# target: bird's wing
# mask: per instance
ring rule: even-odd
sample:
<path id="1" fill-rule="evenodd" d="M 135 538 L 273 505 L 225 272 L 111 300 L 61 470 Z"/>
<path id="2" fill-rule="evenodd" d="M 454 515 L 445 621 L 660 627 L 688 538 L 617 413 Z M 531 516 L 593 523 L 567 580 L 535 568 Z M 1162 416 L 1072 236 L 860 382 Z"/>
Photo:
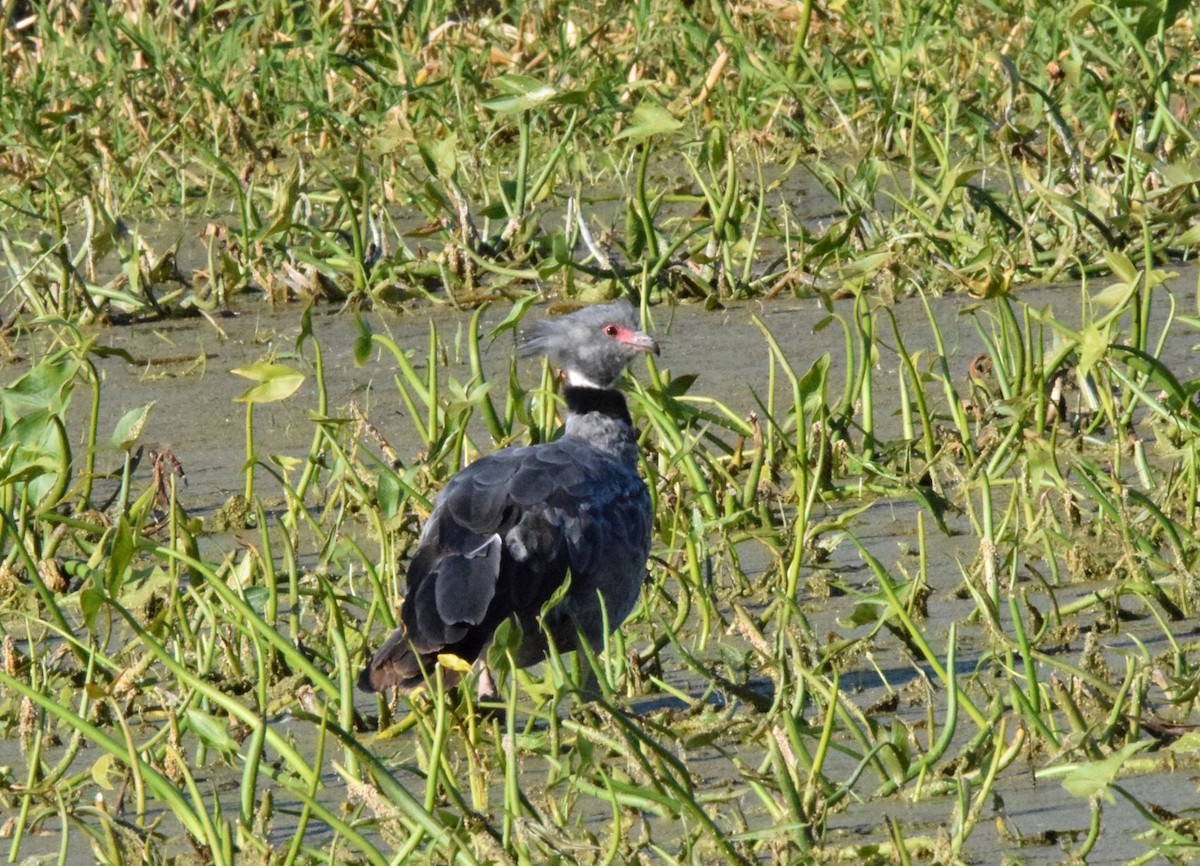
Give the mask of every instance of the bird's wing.
<path id="1" fill-rule="evenodd" d="M 411 643 L 421 653 L 462 648 L 461 656 L 474 658 L 498 624 L 512 614 L 535 614 L 561 584 L 569 571 L 576 575 L 590 573 L 609 555 L 614 562 L 639 560 L 643 568 L 650 535 L 645 487 L 634 471 L 581 442 L 562 440 L 537 446 L 507 449 L 473 463 L 447 484 L 426 527 L 408 572 L 408 591 L 401 614 Z"/>

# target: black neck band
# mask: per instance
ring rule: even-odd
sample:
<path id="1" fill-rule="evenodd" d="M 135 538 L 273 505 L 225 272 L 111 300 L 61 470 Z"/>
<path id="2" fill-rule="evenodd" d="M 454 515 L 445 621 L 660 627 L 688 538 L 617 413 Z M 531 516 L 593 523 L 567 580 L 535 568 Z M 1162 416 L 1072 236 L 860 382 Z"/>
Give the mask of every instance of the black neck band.
<path id="1" fill-rule="evenodd" d="M 580 415 L 596 413 L 622 421 L 632 426 L 632 420 L 623 396 L 618 390 L 575 386 L 567 386 L 564 391 L 564 396 L 569 412 Z"/>

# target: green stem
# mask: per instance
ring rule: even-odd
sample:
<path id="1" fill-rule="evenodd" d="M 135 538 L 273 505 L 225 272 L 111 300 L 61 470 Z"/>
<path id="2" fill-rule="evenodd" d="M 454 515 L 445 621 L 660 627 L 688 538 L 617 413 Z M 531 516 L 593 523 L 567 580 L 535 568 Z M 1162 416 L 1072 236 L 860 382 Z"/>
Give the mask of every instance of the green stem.
<path id="1" fill-rule="evenodd" d="M 812 0 L 802 0 L 800 7 L 800 14 L 797 24 L 795 37 L 787 61 L 786 72 L 788 80 L 795 80 L 803 54 L 807 37 L 810 27 L 812 8 Z"/>
<path id="2" fill-rule="evenodd" d="M 245 463 L 243 470 L 245 475 L 244 494 L 245 501 L 247 506 L 253 501 L 254 489 L 255 455 L 253 429 L 253 421 L 254 405 L 251 401 L 246 404 L 245 429 Z"/>

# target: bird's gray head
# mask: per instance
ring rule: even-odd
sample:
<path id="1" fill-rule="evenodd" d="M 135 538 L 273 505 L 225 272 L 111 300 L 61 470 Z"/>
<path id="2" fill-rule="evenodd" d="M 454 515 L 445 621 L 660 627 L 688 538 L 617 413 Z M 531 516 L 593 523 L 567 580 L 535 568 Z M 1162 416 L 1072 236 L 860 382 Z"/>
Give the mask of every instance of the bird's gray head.
<path id="1" fill-rule="evenodd" d="M 637 312 L 628 300 L 622 299 L 610 304 L 587 307 L 561 317 L 539 320 L 519 334 L 518 351 L 522 357 L 545 355 L 555 367 L 565 371 L 569 384 L 609 388 L 636 355 L 644 353 L 659 354 L 658 344 L 647 334 L 641 331 Z"/>

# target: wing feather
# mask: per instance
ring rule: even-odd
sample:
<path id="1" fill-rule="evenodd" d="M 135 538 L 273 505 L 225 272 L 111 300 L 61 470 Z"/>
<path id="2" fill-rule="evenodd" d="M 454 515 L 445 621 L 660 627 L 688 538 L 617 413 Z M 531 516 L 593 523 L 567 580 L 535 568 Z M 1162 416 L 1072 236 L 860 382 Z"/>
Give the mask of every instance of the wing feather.
<path id="1" fill-rule="evenodd" d="M 408 572 L 408 590 L 400 613 L 406 638 L 387 641 L 364 675 L 375 688 L 414 684 L 439 652 L 452 652 L 469 660 L 479 656 L 499 622 L 516 614 L 528 634 L 540 610 L 571 573 L 573 592 L 590 593 L 592 606 L 608 582 L 629 582 L 644 566 L 649 547 L 648 492 L 636 472 L 586 444 L 566 439 L 531 447 L 511 448 L 478 460 L 460 472 L 443 491 L 426 526 Z M 628 611 L 628 591 L 622 590 L 622 618 Z"/>

